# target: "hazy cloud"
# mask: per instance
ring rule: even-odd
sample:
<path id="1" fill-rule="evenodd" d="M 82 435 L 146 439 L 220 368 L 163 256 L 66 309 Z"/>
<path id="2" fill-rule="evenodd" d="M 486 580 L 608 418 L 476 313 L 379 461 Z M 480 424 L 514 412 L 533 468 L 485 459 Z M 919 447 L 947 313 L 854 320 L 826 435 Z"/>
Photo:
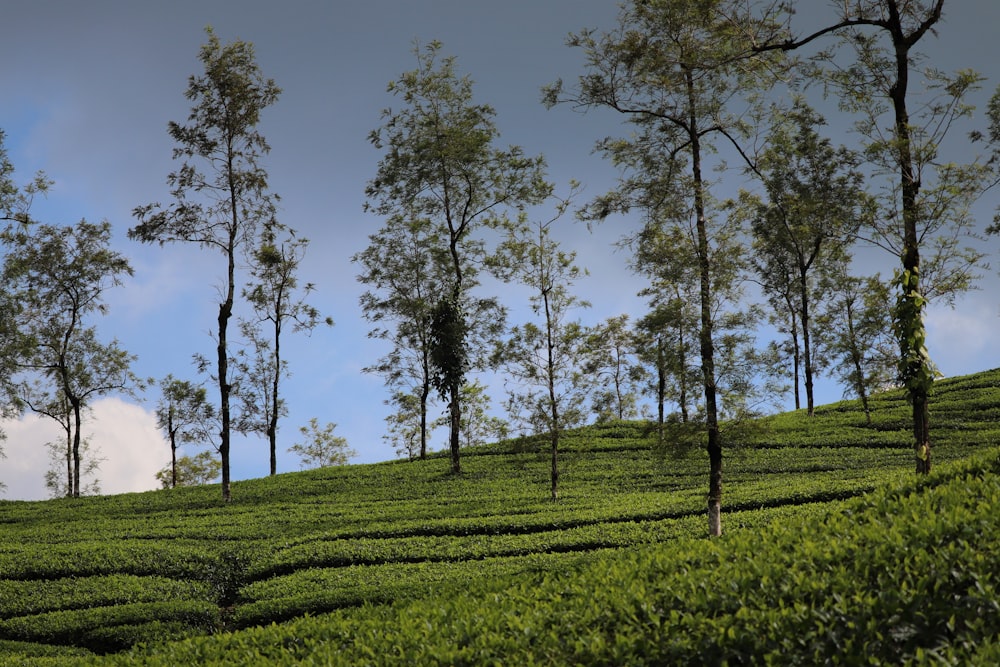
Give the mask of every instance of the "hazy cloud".
<path id="1" fill-rule="evenodd" d="M 97 474 L 103 494 L 143 491 L 159 487 L 154 475 L 170 461 L 169 447 L 157 428 L 154 414 L 137 405 L 112 396 L 93 403 L 93 411 L 84 428 L 99 456 L 104 459 Z M 44 475 L 50 464 L 46 443 L 59 440 L 63 437 L 61 429 L 52 420 L 31 414 L 16 420 L 8 420 L 0 425 L 8 437 L 4 445 L 5 458 L 1 469 L 0 480 L 7 485 L 2 498 L 10 500 L 40 500 L 51 496 L 45 486 Z"/>

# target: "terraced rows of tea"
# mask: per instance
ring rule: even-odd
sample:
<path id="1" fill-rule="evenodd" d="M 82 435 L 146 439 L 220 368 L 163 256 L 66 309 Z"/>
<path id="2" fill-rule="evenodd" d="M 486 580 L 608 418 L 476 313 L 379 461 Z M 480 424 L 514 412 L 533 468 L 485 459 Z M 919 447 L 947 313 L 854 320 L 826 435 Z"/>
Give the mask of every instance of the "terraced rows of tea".
<path id="1" fill-rule="evenodd" d="M 463 451 L 461 476 L 451 475 L 447 458 L 331 468 L 234 483 L 232 503 L 222 504 L 218 486 L 71 500 L 0 503 L 0 661 L 4 664 L 157 664 L 196 663 L 202 651 L 250 640 L 258 657 L 265 642 L 270 662 L 294 664 L 303 651 L 295 633 L 316 637 L 350 622 L 350 644 L 377 651 L 380 639 L 361 643 L 361 629 L 376 616 L 416 604 L 427 616 L 476 590 L 494 600 L 545 588 L 539 583 L 570 572 L 589 577 L 593 594 L 607 595 L 608 582 L 594 581 L 618 566 L 673 547 L 676 568 L 697 570 L 729 544 L 758 539 L 776 526 L 814 526 L 840 514 L 868 492 L 915 484 L 908 426 L 909 407 L 898 392 L 874 399 L 871 425 L 854 401 L 820 407 L 812 419 L 797 411 L 726 429 L 723 540 L 706 540 L 707 457 L 700 445 L 672 426 L 662 447 L 653 428 L 644 423 L 601 424 L 569 433 L 563 441 L 559 502 L 548 500 L 548 460 L 544 439 L 526 438 Z M 932 402 L 933 464 L 953 476 L 996 450 L 1000 439 L 1000 370 L 938 382 Z M 389 653 L 352 656 L 350 662 L 392 663 Z M 601 663 L 613 654 L 583 652 Z M 400 662 L 431 656 L 396 656 Z M 536 660 L 558 664 L 565 656 Z M 745 550 L 768 551 L 760 543 Z"/>

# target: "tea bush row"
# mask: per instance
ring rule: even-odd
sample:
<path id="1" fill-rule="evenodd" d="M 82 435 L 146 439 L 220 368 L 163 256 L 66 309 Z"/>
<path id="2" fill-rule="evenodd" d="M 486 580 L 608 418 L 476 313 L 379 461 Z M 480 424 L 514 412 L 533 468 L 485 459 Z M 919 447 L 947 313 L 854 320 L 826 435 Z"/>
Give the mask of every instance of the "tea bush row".
<path id="1" fill-rule="evenodd" d="M 292 665 L 309 661 L 313 664 L 632 664 L 899 664 L 903 663 L 982 664 L 999 655 L 997 637 L 1000 632 L 1000 527 L 1000 459 L 996 455 L 938 473 L 935 481 L 849 501 L 820 521 L 815 517 L 777 521 L 761 532 L 742 532 L 716 541 L 686 540 L 598 556 L 572 571 L 486 581 L 463 592 L 407 600 L 393 605 L 369 606 L 216 637 L 186 640 L 110 658 L 109 665 L 141 660 L 150 665 L 210 663 Z"/>
<path id="2" fill-rule="evenodd" d="M 626 546 L 592 548 L 581 551 L 545 551 L 512 556 L 500 556 L 454 562 L 430 561 L 299 569 L 292 573 L 254 582 L 242 588 L 232 621 L 237 628 L 365 604 L 377 604 L 424 595 L 446 586 L 458 591 L 484 579 L 571 569 L 599 554 L 633 546 L 637 541 Z M 733 529 L 759 529 L 776 519 L 829 512 L 829 503 L 805 507 L 799 506 L 727 513 L 725 522 Z M 705 517 L 691 517 L 684 521 L 675 538 L 700 534 L 704 529 Z"/>
<path id="3" fill-rule="evenodd" d="M 162 576 L 174 579 L 204 579 L 204 573 L 211 570 L 217 558 L 213 550 L 200 546 L 181 545 L 168 541 L 159 542 L 149 541 L 114 543 L 110 541 L 80 541 L 74 544 L 42 545 L 29 544 L 15 545 L 6 541 L 0 549 L 0 580 L 49 580 L 62 578 L 122 574 L 141 576 Z"/>
<path id="4" fill-rule="evenodd" d="M 211 602 L 191 600 L 172 600 L 167 601 L 139 603 L 75 610 L 55 611 L 8 619 L 0 621 L 0 637 L 9 640 L 55 645 L 69 644 L 98 652 L 114 652 L 130 647 L 138 641 L 146 642 L 210 632 L 220 624 L 219 606 Z"/>
<path id="5" fill-rule="evenodd" d="M 77 577 L 45 581 L 22 581 L 0 580 L 0 619 L 36 614 L 44 612 L 142 602 L 153 602 L 163 600 L 211 600 L 214 592 L 208 583 L 194 580 L 178 580 L 155 576 L 138 576 L 123 574 L 105 576 Z"/>

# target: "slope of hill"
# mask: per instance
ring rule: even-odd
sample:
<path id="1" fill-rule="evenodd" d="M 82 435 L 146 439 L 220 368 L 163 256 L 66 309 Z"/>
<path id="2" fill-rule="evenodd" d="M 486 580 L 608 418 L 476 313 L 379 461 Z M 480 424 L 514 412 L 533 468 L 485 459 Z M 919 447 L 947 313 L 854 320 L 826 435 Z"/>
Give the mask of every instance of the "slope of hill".
<path id="1" fill-rule="evenodd" d="M 938 382 L 932 409 L 936 472 L 926 480 L 913 477 L 906 402 L 895 392 L 875 400 L 872 426 L 852 401 L 821 407 L 811 420 L 799 412 L 776 416 L 728 432 L 723 540 L 704 540 L 707 460 L 697 443 L 656 448 L 654 435 L 644 423 L 607 424 L 582 429 L 566 437 L 560 502 L 549 502 L 544 444 L 530 438 L 466 451 L 461 476 L 450 475 L 446 458 L 310 471 L 233 484 L 234 501 L 223 506 L 217 486 L 74 500 L 0 503 L 0 661 L 4 664 L 254 664 L 265 658 L 269 664 L 464 663 L 517 660 L 525 664 L 754 661 L 812 664 L 819 658 L 891 660 L 894 655 L 959 661 L 997 656 L 1000 480 L 1000 370 Z"/>

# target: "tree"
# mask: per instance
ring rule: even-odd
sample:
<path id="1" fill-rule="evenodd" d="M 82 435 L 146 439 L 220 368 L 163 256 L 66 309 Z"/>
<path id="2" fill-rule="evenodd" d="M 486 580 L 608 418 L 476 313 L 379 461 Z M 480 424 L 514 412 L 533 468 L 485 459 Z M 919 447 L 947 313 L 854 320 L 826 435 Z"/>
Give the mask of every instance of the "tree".
<path id="1" fill-rule="evenodd" d="M 518 282 L 533 290 L 529 299 L 532 311 L 539 320 L 538 324 L 529 322 L 513 328 L 509 339 L 499 345 L 495 355 L 496 363 L 507 369 L 513 381 L 523 385 L 523 389 L 511 393 L 511 413 L 517 417 L 526 413 L 527 420 L 549 435 L 551 458 L 551 499 L 557 500 L 559 475 L 558 460 L 560 436 L 564 429 L 582 421 L 582 404 L 587 395 L 585 377 L 580 371 L 587 331 L 577 322 L 566 321 L 571 309 L 590 306 L 571 294 L 569 289 L 585 272 L 575 265 L 575 253 L 562 252 L 550 234 L 551 225 L 565 209 L 562 205 L 555 218 L 530 225 L 523 223 L 511 228 L 494 260 L 493 270 L 501 279 Z"/>
<path id="2" fill-rule="evenodd" d="M 591 329 L 586 341 L 586 350 L 583 371 L 597 388 L 593 391 L 592 410 L 597 416 L 598 421 L 635 419 L 639 415 L 636 386 L 644 380 L 644 368 L 633 360 L 637 342 L 629 325 L 629 318 L 626 314 L 611 317 Z"/>
<path id="3" fill-rule="evenodd" d="M 631 267 L 634 272 L 649 277 L 650 285 L 638 294 L 650 298 L 650 312 L 636 324 L 639 333 L 638 352 L 643 360 L 654 365 L 656 372 L 655 390 L 658 409 L 658 430 L 661 446 L 664 433 L 664 402 L 669 399 L 677 405 L 681 422 L 688 423 L 701 371 L 695 362 L 698 357 L 699 310 L 697 304 L 700 297 L 699 279 L 689 237 L 680 225 L 652 219 L 647 221 L 637 237 L 631 241 L 634 249 Z"/>
<path id="4" fill-rule="evenodd" d="M 47 193 L 52 182 L 45 176 L 44 172 L 39 171 L 31 182 L 20 187 L 14 180 L 15 168 L 8 156 L 5 145 L 5 132 L 0 128 L 0 220 L 3 224 L 0 231 L 12 232 L 14 225 L 24 228 L 31 224 L 30 209 L 35 195 Z M 0 388 L 6 391 L 11 374 L 15 372 L 13 362 L 16 355 L 16 331 L 12 327 L 19 307 L 16 299 L 11 298 L 8 290 L 0 288 Z M 3 405 L 0 409 L 0 417 L 9 417 L 15 413 L 8 401 L 2 401 Z M 0 429 L 0 442 L 6 438 L 5 433 Z M 0 459 L 4 456 L 0 449 Z M 5 487 L 0 483 L 0 491 Z"/>
<path id="5" fill-rule="evenodd" d="M 356 455 L 355 451 L 348 447 L 347 439 L 333 434 L 337 424 L 329 423 L 324 427 L 320 427 L 316 418 L 311 418 L 308 426 L 300 427 L 300 432 L 305 439 L 304 443 L 296 443 L 287 451 L 297 454 L 301 459 L 302 469 L 328 467 L 346 464 L 349 459 Z"/>
<path id="6" fill-rule="evenodd" d="M 440 58 L 441 44 L 435 41 L 423 49 L 414 48 L 419 66 L 388 85 L 389 92 L 402 98 L 402 109 L 383 111 L 384 124 L 369 135 L 374 147 L 385 152 L 374 179 L 367 184 L 368 208 L 378 214 L 409 220 L 425 218 L 435 226 L 450 259 L 450 279 L 431 307 L 430 351 L 435 387 L 448 404 L 452 472 L 460 473 L 461 388 L 467 371 L 473 366 L 468 337 L 479 322 L 502 322 L 499 307 L 492 318 L 478 319 L 473 312 L 484 306 L 471 303 L 470 291 L 475 285 L 476 264 L 484 252 L 483 242 L 474 234 L 479 227 L 501 227 L 507 223 L 506 211 L 541 202 L 552 190 L 544 180 L 544 160 L 525 156 L 519 147 L 500 149 L 493 146 L 498 136 L 492 106 L 473 103 L 471 79 L 456 75 L 454 57 Z"/>
<path id="7" fill-rule="evenodd" d="M 213 405 L 208 401 L 206 389 L 189 381 L 175 379 L 172 375 L 168 375 L 160 382 L 161 396 L 156 408 L 157 425 L 167 437 L 171 450 L 171 464 L 168 470 L 169 476 L 164 480 L 166 489 L 176 487 L 184 475 L 179 472 L 177 452 L 180 446 L 187 444 L 203 444 L 211 442 L 212 430 L 217 424 L 217 418 Z M 192 474 L 188 470 L 188 478 Z"/>
<path id="8" fill-rule="evenodd" d="M 766 200 L 746 192 L 741 193 L 740 214 L 750 219 L 754 242 L 754 265 L 764 291 L 776 306 L 789 313 L 795 368 L 799 366 L 799 335 L 808 415 L 814 414 L 814 377 L 817 371 L 812 332 L 812 312 L 823 295 L 814 276 L 842 259 L 856 236 L 864 211 L 863 176 L 856 168 L 860 158 L 845 148 L 836 148 L 817 131 L 826 121 L 798 97 L 789 112 L 771 114 L 778 120 L 768 136 L 767 147 L 751 168 L 763 184 Z M 798 394 L 798 372 L 794 380 Z"/>
<path id="9" fill-rule="evenodd" d="M 840 275 L 830 282 L 829 289 L 831 293 L 826 311 L 820 314 L 818 330 L 822 333 L 819 342 L 833 362 L 832 366 L 834 374 L 845 388 L 845 395 L 852 394 L 861 401 L 867 423 L 871 425 L 870 395 L 875 391 L 892 386 L 895 380 L 895 360 L 897 353 L 891 340 L 891 302 L 889 288 L 878 275 L 866 278 L 848 276 L 846 263 L 839 266 Z"/>
<path id="10" fill-rule="evenodd" d="M 100 480 L 95 477 L 104 459 L 92 445 L 89 438 L 83 438 L 78 449 L 78 456 L 74 458 L 73 429 L 72 413 L 68 405 L 62 412 L 52 414 L 57 416 L 65 437 L 45 443 L 49 450 L 51 466 L 45 474 L 45 484 L 52 498 L 67 497 L 78 497 L 84 495 L 100 495 Z M 80 461 L 79 483 L 74 487 L 74 468 L 76 459 Z"/>
<path id="11" fill-rule="evenodd" d="M 265 230 L 259 246 L 253 256 L 251 282 L 244 290 L 243 297 L 253 307 L 254 317 L 240 320 L 241 331 L 251 345 L 252 361 L 243 359 L 236 364 L 244 381 L 239 391 L 244 407 L 243 431 L 263 432 L 268 438 L 270 450 L 270 475 L 277 474 L 276 442 L 279 418 L 287 412 L 280 393 L 280 380 L 289 375 L 286 360 L 281 357 L 282 334 L 288 329 L 293 333 L 303 332 L 310 333 L 322 322 L 332 327 L 333 319 L 322 317 L 317 309 L 307 304 L 303 299 L 316 288 L 310 283 L 299 286 L 297 271 L 309 243 L 307 239 L 296 237 L 292 231 L 285 241 L 277 244 L 272 226 Z"/>
<path id="12" fill-rule="evenodd" d="M 507 422 L 503 419 L 490 414 L 491 400 L 484 386 L 477 379 L 472 382 L 464 384 L 461 391 L 463 408 L 461 431 L 463 438 L 463 446 L 470 447 L 504 439 L 508 436 L 509 430 Z M 446 414 L 441 418 L 435 421 L 432 427 L 447 426 L 450 416 Z"/>
<path id="13" fill-rule="evenodd" d="M 175 465 L 168 466 L 156 473 L 156 478 L 161 484 L 163 489 L 202 485 L 211 483 L 219 477 L 221 469 L 221 463 L 211 451 L 204 451 L 192 456 L 183 456 L 177 459 Z"/>
<path id="14" fill-rule="evenodd" d="M 386 416 L 387 432 L 382 436 L 384 441 L 393 446 L 397 455 L 405 455 L 411 461 L 418 457 L 426 459 L 428 430 L 426 407 L 426 396 L 416 393 L 397 390 L 392 393 L 391 398 L 385 401 L 385 405 L 396 406 L 396 412 Z"/>
<path id="15" fill-rule="evenodd" d="M 547 103 L 571 102 L 584 108 L 608 108 L 626 116 L 633 130 L 629 139 L 606 139 L 597 145 L 606 156 L 630 173 L 614 192 L 593 202 L 585 214 L 592 219 L 603 219 L 612 213 L 639 207 L 656 219 L 693 220 L 692 232 L 700 292 L 700 352 L 703 375 L 706 433 L 710 467 L 708 505 L 710 535 L 721 535 L 722 469 L 722 443 L 719 427 L 713 308 L 717 305 L 713 276 L 713 235 L 711 186 L 703 171 L 715 139 L 730 143 L 742 154 L 743 150 L 736 140 L 743 128 L 738 114 L 730 112 L 741 91 L 754 91 L 760 69 L 748 59 L 750 40 L 768 39 L 779 27 L 765 21 L 751 23 L 748 18 L 729 19 L 746 4 L 730 0 L 672 0 L 668 2 L 639 1 L 622 4 L 617 29 L 601 34 L 589 30 L 570 36 L 569 45 L 583 49 L 587 58 L 587 73 L 579 78 L 576 90 L 565 94 L 561 81 L 545 90 Z"/>
<path id="16" fill-rule="evenodd" d="M 46 194 L 53 183 L 39 170 L 32 181 L 22 186 L 18 186 L 14 181 L 13 177 L 15 169 L 9 158 L 4 144 L 5 138 L 5 132 L 0 128 L 0 221 L 22 225 L 27 225 L 31 223 L 30 210 L 34 197 L 39 194 Z"/>
<path id="17" fill-rule="evenodd" d="M 369 245 L 364 251 L 353 256 L 352 261 L 361 265 L 365 271 L 357 277 L 359 281 L 371 287 L 359 298 L 365 318 L 375 326 L 368 337 L 392 341 L 393 349 L 374 365 L 364 368 L 365 372 L 379 373 L 393 390 L 391 402 L 400 406 L 400 411 L 388 418 L 392 435 L 399 435 L 397 428 L 404 428 L 405 440 L 408 444 L 410 431 L 405 429 L 412 415 L 418 420 L 416 435 L 420 459 L 426 459 L 428 435 L 428 407 L 433 387 L 433 371 L 431 361 L 431 325 L 434 300 L 445 291 L 448 280 L 450 258 L 446 255 L 440 229 L 426 218 L 391 215 L 380 231 L 369 236 Z M 417 400 L 416 405 L 410 405 L 410 396 Z"/>
<path id="18" fill-rule="evenodd" d="M 93 398 L 113 392 L 128 392 L 139 383 L 129 369 L 134 357 L 121 348 L 116 340 L 104 344 L 98 340 L 96 328 L 86 323 L 91 315 L 105 313 L 104 292 L 120 284 L 123 276 L 133 274 L 126 258 L 110 249 L 111 227 L 109 223 L 92 224 L 83 220 L 74 226 L 62 227 L 46 225 L 8 229 L 1 235 L 9 250 L 3 264 L 3 280 L 16 304 L 9 348 L 15 356 L 18 381 L 14 382 L 12 392 L 15 404 L 56 420 L 66 432 L 73 470 L 67 470 L 67 494 L 75 497 L 80 494 L 84 414 Z"/>
<path id="19" fill-rule="evenodd" d="M 922 319 L 929 299 L 936 294 L 950 300 L 957 293 L 970 287 L 983 254 L 974 248 L 961 246 L 961 239 L 969 235 L 972 222 L 968 208 L 982 190 L 988 174 L 984 164 L 960 165 L 940 158 L 943 139 L 955 120 L 971 113 L 972 108 L 963 101 L 967 94 L 978 87 L 981 77 L 969 69 L 951 75 L 930 66 L 922 71 L 924 84 L 919 107 L 911 113 L 911 77 L 923 58 L 916 48 L 941 20 L 944 0 L 854 0 L 836 3 L 838 20 L 801 38 L 786 35 L 756 42 L 757 52 L 796 50 L 830 34 L 839 38 L 839 44 L 854 52 L 855 62 L 849 66 L 836 62 L 837 49 L 819 52 L 816 61 L 833 63 L 829 70 L 809 72 L 837 94 L 842 109 L 858 116 L 856 125 L 874 176 L 882 178 L 887 185 L 880 198 L 879 224 L 871 229 L 871 241 L 901 258 L 901 267 L 894 281 L 898 290 L 893 329 L 900 347 L 899 376 L 911 403 L 916 473 L 929 474 L 931 467 L 928 399 L 936 371 L 925 345 L 926 331 Z M 931 252 L 922 258 L 922 250 Z"/>
<path id="20" fill-rule="evenodd" d="M 137 207 L 133 213 L 140 223 L 129 231 L 129 238 L 149 243 L 186 242 L 221 252 L 227 263 L 217 321 L 217 380 L 220 395 L 222 487 L 223 500 L 230 500 L 231 382 L 228 325 L 234 309 L 236 289 L 236 267 L 241 255 L 251 251 L 260 227 L 277 224 L 274 220 L 276 196 L 270 193 L 266 173 L 258 160 L 271 149 L 257 129 L 262 111 L 276 101 L 280 90 L 271 79 L 264 78 L 256 62 L 252 44 L 238 40 L 223 47 L 211 28 L 206 29 L 208 40 L 198 55 L 204 66 L 204 75 L 190 77 L 186 97 L 194 102 L 186 126 L 170 121 L 167 130 L 176 143 L 174 158 L 184 160 L 180 169 L 167 175 L 174 202 L 169 207 L 155 203 Z"/>

